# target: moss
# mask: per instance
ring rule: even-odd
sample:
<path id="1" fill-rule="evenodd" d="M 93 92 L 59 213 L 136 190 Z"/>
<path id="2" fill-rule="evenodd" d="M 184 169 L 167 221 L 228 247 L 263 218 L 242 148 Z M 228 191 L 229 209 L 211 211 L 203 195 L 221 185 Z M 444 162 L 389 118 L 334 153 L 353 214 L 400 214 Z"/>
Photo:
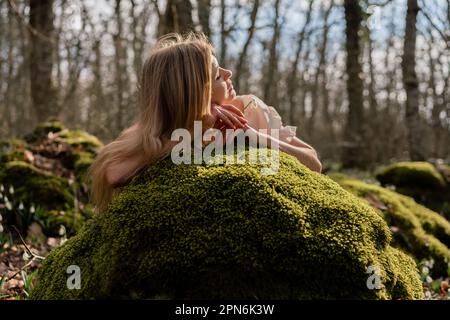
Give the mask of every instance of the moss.
<path id="1" fill-rule="evenodd" d="M 45 210 L 39 211 L 39 215 L 35 217 L 36 220 L 41 226 L 45 235 L 54 237 L 55 236 L 60 236 L 59 231 L 62 224 L 65 227 L 67 236 L 72 236 L 76 234 L 76 231 L 80 229 L 87 219 L 80 211 L 75 211 L 74 209 L 64 210 Z"/>
<path id="2" fill-rule="evenodd" d="M 85 181 L 87 171 L 94 161 L 94 157 L 91 153 L 87 152 L 86 152 L 79 153 L 78 159 L 75 162 L 74 168 L 75 172 L 75 174 L 80 181 Z"/>
<path id="3" fill-rule="evenodd" d="M 24 140 L 18 139 L 11 139 L 7 140 L 0 141 L 0 167 L 2 167 L 5 163 L 16 160 L 24 160 L 24 153 L 28 144 Z"/>
<path id="4" fill-rule="evenodd" d="M 3 171 L 0 174 L 0 183 L 14 186 L 15 190 L 15 197 L 18 197 L 22 201 L 31 202 L 45 206 L 59 207 L 63 208 L 64 204 L 69 203 L 73 203 L 73 196 L 69 193 L 70 188 L 67 181 L 64 179 L 38 169 L 32 165 L 22 161 L 13 161 L 6 164 Z"/>
<path id="5" fill-rule="evenodd" d="M 87 222 L 79 233 L 51 252 L 40 271 L 38 281 L 30 295 L 30 299 L 150 298 L 164 296 L 172 298 L 235 299 L 292 299 L 303 298 L 414 299 L 423 297 L 422 288 L 415 262 L 405 254 L 390 246 L 391 236 L 388 226 L 374 209 L 327 177 L 311 171 L 289 155 L 281 154 L 279 172 L 274 175 L 260 175 L 261 165 L 175 165 L 167 158 L 146 168 L 125 187 L 106 211 Z M 67 289 L 67 268 L 71 265 L 78 265 L 81 271 L 81 290 Z M 366 271 L 371 264 L 379 269 L 383 288 L 370 290 L 367 285 L 369 275 Z"/>
<path id="6" fill-rule="evenodd" d="M 58 141 L 64 143 L 68 144 L 75 148 L 82 148 L 82 150 L 87 151 L 92 153 L 96 153 L 98 149 L 104 145 L 96 137 L 82 130 L 64 130 L 59 134 Z"/>
<path id="7" fill-rule="evenodd" d="M 59 121 L 47 121 L 49 122 L 39 123 L 31 133 L 25 136 L 25 140 L 30 143 L 34 143 L 40 140 L 45 139 L 50 132 L 55 133 L 63 131 L 65 128 L 63 124 Z"/>
<path id="8" fill-rule="evenodd" d="M 423 162 L 400 162 L 391 165 L 379 171 L 375 176 L 382 185 L 393 185 L 400 188 L 404 187 L 409 189 L 412 185 L 415 188 L 441 190 L 445 187 L 445 182 L 443 178 L 431 163 Z"/>
<path id="9" fill-rule="evenodd" d="M 433 258 L 436 262 L 433 272 L 438 275 L 447 275 L 447 264 L 450 259 L 450 223 L 444 218 L 437 213 L 417 203 L 411 198 L 379 186 L 368 184 L 341 174 L 334 174 L 330 176 L 343 187 L 358 196 L 364 199 L 380 210 L 380 213 L 393 231 L 394 240 L 396 245 L 415 257 L 417 260 L 424 259 Z"/>

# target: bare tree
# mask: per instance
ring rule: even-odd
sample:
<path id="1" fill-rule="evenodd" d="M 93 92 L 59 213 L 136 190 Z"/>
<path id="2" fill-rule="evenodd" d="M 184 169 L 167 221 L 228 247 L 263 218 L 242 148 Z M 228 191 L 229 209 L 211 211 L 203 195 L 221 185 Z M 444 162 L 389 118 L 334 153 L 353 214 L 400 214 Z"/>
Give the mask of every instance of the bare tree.
<path id="1" fill-rule="evenodd" d="M 193 10 L 191 1 L 179 0 L 167 0 L 166 8 L 164 15 L 161 15 L 158 28 L 158 34 L 161 35 L 171 32 L 185 33 L 185 32 L 196 29 L 195 28 L 192 17 L 192 12 Z"/>
<path id="2" fill-rule="evenodd" d="M 269 54 L 267 66 L 267 70 L 264 81 L 264 101 L 270 105 L 275 106 L 279 106 L 278 91 L 278 45 L 280 38 L 281 31 L 280 16 L 280 10 L 281 2 L 280 0 L 276 0 L 274 6 L 275 11 L 273 23 L 273 35 L 270 41 L 269 48 Z"/>
<path id="3" fill-rule="evenodd" d="M 314 0 L 309 1 L 309 6 L 306 12 L 305 22 L 300 31 L 298 36 L 297 47 L 294 59 L 290 68 L 290 73 L 288 77 L 287 84 L 287 93 L 289 101 L 288 109 L 289 111 L 289 122 L 296 125 L 298 121 L 297 116 L 297 111 L 300 109 L 304 110 L 304 108 L 299 108 L 298 104 L 301 102 L 296 99 L 296 92 L 299 87 L 298 78 L 298 68 L 305 39 L 307 35 L 307 29 L 311 21 L 312 9 L 314 2 Z"/>
<path id="4" fill-rule="evenodd" d="M 406 106 L 405 121 L 408 131 L 408 143 L 410 158 L 415 161 L 426 159 L 423 153 L 422 133 L 421 121 L 419 113 L 418 86 L 418 81 L 415 68 L 416 64 L 416 59 L 415 55 L 416 51 L 416 21 L 419 8 L 417 0 L 408 0 L 405 31 L 402 64 L 403 82 L 406 93 Z"/>
<path id="5" fill-rule="evenodd" d="M 31 30 L 30 35 L 31 43 L 30 60 L 34 63 L 30 63 L 31 94 L 36 115 L 38 121 L 44 121 L 51 117 L 57 116 L 58 112 L 52 80 L 53 58 L 54 45 L 53 36 L 54 27 L 53 22 L 54 17 L 53 12 L 53 0 L 30 0 L 30 22 Z"/>
<path id="6" fill-rule="evenodd" d="M 235 69 L 235 81 L 234 83 L 238 93 L 241 89 L 242 77 L 244 64 L 246 60 L 249 47 L 252 40 L 254 36 L 256 25 L 256 20 L 260 4 L 260 0 L 254 0 L 252 10 L 250 16 L 250 25 L 248 29 L 247 37 L 244 44 L 243 48 L 239 55 L 237 63 Z"/>
<path id="7" fill-rule="evenodd" d="M 362 68 L 360 60 L 360 45 L 359 32 L 362 20 L 362 11 L 358 0 L 345 0 L 344 4 L 346 24 L 346 47 L 347 55 L 346 60 L 347 82 L 348 107 L 347 120 L 344 130 L 344 141 L 342 157 L 342 162 L 344 167 L 363 167 L 366 165 L 365 161 L 364 146 L 365 144 L 363 126 L 364 121 L 363 106 L 363 91 Z"/>
<path id="8" fill-rule="evenodd" d="M 315 76 L 314 81 L 312 92 L 312 106 L 311 115 L 308 122 L 308 132 L 313 135 L 315 128 L 315 124 L 317 111 L 325 108 L 322 99 L 322 106 L 319 102 L 319 97 L 324 93 L 323 89 L 321 93 L 319 89 L 319 85 L 321 82 L 324 86 L 326 77 L 325 73 L 326 57 L 328 41 L 328 35 L 330 27 L 329 17 L 334 5 L 333 0 L 326 9 L 322 6 L 321 8 L 323 19 L 322 18 L 324 24 L 321 41 L 318 52 L 318 56 L 319 60 Z"/>
<path id="9" fill-rule="evenodd" d="M 209 38 L 211 34 L 209 16 L 210 18 L 211 8 L 211 0 L 197 0 L 199 21 L 202 28 L 203 33 L 205 33 Z"/>

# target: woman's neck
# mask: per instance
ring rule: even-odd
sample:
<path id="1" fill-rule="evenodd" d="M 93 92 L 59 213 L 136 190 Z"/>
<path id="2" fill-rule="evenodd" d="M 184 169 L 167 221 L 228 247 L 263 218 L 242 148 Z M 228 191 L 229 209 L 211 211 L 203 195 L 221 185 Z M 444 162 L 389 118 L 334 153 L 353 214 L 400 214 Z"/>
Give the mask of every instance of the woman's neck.
<path id="1" fill-rule="evenodd" d="M 227 103 L 230 104 L 236 107 L 242 112 L 244 112 L 244 104 L 241 98 L 239 97 L 241 96 L 236 96 L 236 98 Z"/>

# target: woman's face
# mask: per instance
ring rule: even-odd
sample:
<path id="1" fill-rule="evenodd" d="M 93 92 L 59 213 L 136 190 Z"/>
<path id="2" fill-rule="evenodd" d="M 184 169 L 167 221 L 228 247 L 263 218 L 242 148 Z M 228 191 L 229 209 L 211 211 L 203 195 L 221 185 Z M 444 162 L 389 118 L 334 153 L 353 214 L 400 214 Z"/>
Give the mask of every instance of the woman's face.
<path id="1" fill-rule="evenodd" d="M 232 71 L 220 67 L 216 59 L 213 55 L 212 76 L 212 90 L 211 101 L 212 103 L 221 104 L 229 103 L 231 101 L 236 98 L 236 93 L 233 87 L 231 79 L 232 75 Z"/>

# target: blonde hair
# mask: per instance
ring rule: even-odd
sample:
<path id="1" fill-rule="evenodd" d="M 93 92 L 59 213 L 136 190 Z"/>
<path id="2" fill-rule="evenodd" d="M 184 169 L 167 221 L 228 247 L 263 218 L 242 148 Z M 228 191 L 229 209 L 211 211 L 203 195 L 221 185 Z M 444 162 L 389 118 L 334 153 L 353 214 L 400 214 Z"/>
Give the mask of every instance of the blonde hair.
<path id="1" fill-rule="evenodd" d="M 139 167 L 125 176 L 128 180 L 145 166 L 166 157 L 170 152 L 174 143 L 170 141 L 172 132 L 179 127 L 193 131 L 194 122 L 210 112 L 212 56 L 214 52 L 212 45 L 203 33 L 190 33 L 183 35 L 171 33 L 159 38 L 142 67 L 139 89 L 139 116 L 136 124 L 125 130 L 112 142 L 102 148 L 88 171 L 88 177 L 91 181 L 91 200 L 95 206 L 95 212 L 101 212 L 107 209 L 108 205 L 119 191 L 107 182 L 106 170 L 110 165 L 120 163 L 124 160 L 133 157 L 141 159 Z"/>

